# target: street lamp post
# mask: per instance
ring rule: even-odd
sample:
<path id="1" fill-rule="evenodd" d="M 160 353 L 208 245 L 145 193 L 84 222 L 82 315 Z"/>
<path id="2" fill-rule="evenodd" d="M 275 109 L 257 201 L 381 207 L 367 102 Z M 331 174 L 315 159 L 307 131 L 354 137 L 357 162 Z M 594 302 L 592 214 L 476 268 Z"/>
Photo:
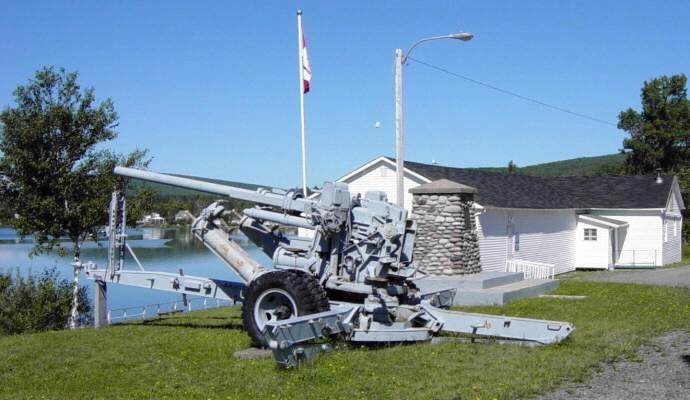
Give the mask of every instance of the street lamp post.
<path id="1" fill-rule="evenodd" d="M 446 39 L 453 39 L 465 41 L 471 40 L 474 36 L 470 33 L 463 32 L 448 35 L 428 37 L 419 40 L 412 45 L 405 54 L 401 49 L 395 49 L 395 120 L 396 142 L 396 202 L 398 206 L 404 207 L 404 166 L 403 143 L 403 107 L 402 102 L 403 94 L 402 79 L 403 67 L 413 49 L 421 43 L 433 40 Z"/>

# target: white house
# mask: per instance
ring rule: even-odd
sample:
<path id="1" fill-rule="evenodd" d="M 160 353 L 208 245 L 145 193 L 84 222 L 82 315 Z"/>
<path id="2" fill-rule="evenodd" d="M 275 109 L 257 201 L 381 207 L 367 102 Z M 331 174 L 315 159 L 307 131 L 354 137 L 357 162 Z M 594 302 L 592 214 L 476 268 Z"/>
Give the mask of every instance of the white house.
<path id="1" fill-rule="evenodd" d="M 478 189 L 475 201 L 478 214 L 477 224 L 482 266 L 482 271 L 503 271 L 509 259 L 554 264 L 556 273 L 571 271 L 577 268 L 612 268 L 616 266 L 659 266 L 681 261 L 681 237 L 682 219 L 681 210 L 685 208 L 677 180 L 674 176 L 620 176 L 556 177 L 552 178 L 490 172 L 476 169 L 456 168 L 405 161 L 405 192 L 416 186 L 441 179 L 446 179 Z M 363 194 L 371 189 L 387 192 L 389 201 L 396 202 L 394 158 L 379 157 L 344 175 L 338 181 L 348 183 L 351 192 Z M 411 208 L 411 195 L 407 194 L 404 202 L 407 209 Z"/>
<path id="2" fill-rule="evenodd" d="M 135 221 L 139 225 L 161 225 L 165 224 L 165 219 L 158 213 L 153 212 L 155 213 L 148 214 L 144 216 L 141 220 Z"/>

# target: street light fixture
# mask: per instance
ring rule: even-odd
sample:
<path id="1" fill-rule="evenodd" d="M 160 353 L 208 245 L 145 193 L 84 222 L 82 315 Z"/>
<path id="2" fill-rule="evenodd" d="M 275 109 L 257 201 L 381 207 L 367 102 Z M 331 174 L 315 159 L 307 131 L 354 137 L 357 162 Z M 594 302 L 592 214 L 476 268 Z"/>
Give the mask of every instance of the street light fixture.
<path id="1" fill-rule="evenodd" d="M 404 207 L 404 166 L 403 143 L 403 121 L 402 98 L 402 69 L 413 49 L 422 43 L 434 40 L 447 39 L 452 39 L 466 41 L 472 40 L 474 34 L 463 32 L 446 35 L 428 37 L 419 40 L 412 44 L 406 53 L 403 53 L 401 49 L 395 49 L 395 119 L 396 141 L 396 202 L 398 206 Z"/>
<path id="2" fill-rule="evenodd" d="M 468 41 L 472 39 L 474 36 L 472 33 L 462 32 L 458 33 L 456 33 L 448 35 L 449 37 L 450 38 L 464 41 Z"/>

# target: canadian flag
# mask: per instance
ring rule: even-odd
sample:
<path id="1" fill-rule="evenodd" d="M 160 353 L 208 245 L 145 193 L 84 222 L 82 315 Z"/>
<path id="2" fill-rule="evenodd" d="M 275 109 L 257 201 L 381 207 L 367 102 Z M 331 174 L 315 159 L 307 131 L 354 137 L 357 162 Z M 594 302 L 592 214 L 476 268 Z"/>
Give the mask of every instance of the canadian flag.
<path id="1" fill-rule="evenodd" d="M 300 51 L 301 53 L 302 68 L 303 88 L 303 92 L 308 93 L 310 89 L 310 83 L 312 76 L 312 74 L 308 57 L 306 41 L 305 39 L 303 29 L 300 33 L 302 38 Z"/>

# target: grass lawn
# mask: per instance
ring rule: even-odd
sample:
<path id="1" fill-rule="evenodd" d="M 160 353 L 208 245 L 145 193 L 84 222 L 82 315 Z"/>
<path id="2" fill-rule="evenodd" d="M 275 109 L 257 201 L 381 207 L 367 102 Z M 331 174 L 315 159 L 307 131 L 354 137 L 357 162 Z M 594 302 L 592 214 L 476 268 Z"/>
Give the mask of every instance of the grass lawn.
<path id="1" fill-rule="evenodd" d="M 272 359 L 254 360 L 234 360 L 233 352 L 247 347 L 250 341 L 241 330 L 238 309 L 221 309 L 167 317 L 150 323 L 113 326 L 99 331 L 89 329 L 0 337 L 0 398 L 129 398 L 255 399 L 290 398 L 310 399 L 343 398 L 499 399 L 529 397 L 568 380 L 587 380 L 599 362 L 633 356 L 635 347 L 664 331 L 690 328 L 690 290 L 685 289 L 564 280 L 556 293 L 589 296 L 582 301 L 535 298 L 516 301 L 504 307 L 472 308 L 478 311 L 568 321 L 577 327 L 570 340 L 558 345 L 530 348 L 510 345 L 453 343 L 399 346 L 377 349 L 342 349 L 321 357 L 311 364 L 290 370 L 277 369 Z"/>

